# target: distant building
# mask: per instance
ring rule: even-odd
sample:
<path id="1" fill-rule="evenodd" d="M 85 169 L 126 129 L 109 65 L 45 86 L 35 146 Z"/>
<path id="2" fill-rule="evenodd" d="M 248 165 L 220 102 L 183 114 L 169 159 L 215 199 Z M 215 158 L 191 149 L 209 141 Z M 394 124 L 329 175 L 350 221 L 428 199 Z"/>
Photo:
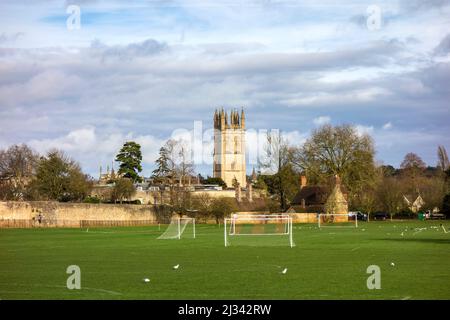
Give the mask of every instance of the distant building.
<path id="1" fill-rule="evenodd" d="M 105 185 L 112 182 L 113 181 L 118 177 L 115 172 L 114 169 L 113 165 L 110 171 L 109 164 L 107 167 L 106 173 L 103 173 L 102 170 L 102 166 L 100 166 L 98 184 L 103 185 Z"/>
<path id="2" fill-rule="evenodd" d="M 419 212 L 422 207 L 424 206 L 425 202 L 419 193 L 414 195 L 403 195 L 404 200 L 411 211 L 415 213 Z"/>
<path id="3" fill-rule="evenodd" d="M 344 214 L 348 213 L 348 193 L 345 187 L 341 184 L 341 180 L 337 175 L 335 178 L 334 185 L 331 189 L 329 186 L 317 185 L 308 185 L 306 176 L 300 176 L 300 191 L 295 195 L 288 212 L 308 212 Z"/>
<path id="4" fill-rule="evenodd" d="M 327 214 L 348 214 L 348 209 L 347 192 L 343 190 L 343 186 L 342 186 L 340 177 L 336 175 L 335 178 L 335 183 L 333 189 L 327 199 L 324 209 Z"/>
<path id="5" fill-rule="evenodd" d="M 246 172 L 245 149 L 245 115 L 243 109 L 239 115 L 239 111 L 231 111 L 230 115 L 222 109 L 214 112 L 214 154 L 213 177 L 220 177 L 226 184 L 228 188 L 232 188 L 235 180 L 241 186 L 246 186 Z"/>

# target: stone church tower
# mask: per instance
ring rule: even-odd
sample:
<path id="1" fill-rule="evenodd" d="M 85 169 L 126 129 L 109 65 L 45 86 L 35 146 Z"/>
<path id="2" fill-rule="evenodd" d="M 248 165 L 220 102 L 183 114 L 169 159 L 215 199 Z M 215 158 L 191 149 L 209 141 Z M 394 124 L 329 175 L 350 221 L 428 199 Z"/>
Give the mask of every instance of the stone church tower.
<path id="1" fill-rule="evenodd" d="M 240 115 L 237 110 L 231 111 L 230 115 L 222 109 L 214 112 L 214 156 L 213 177 L 220 177 L 226 183 L 228 188 L 232 188 L 234 178 L 238 182 L 240 186 L 246 186 L 245 137 L 245 115 L 242 109 Z"/>

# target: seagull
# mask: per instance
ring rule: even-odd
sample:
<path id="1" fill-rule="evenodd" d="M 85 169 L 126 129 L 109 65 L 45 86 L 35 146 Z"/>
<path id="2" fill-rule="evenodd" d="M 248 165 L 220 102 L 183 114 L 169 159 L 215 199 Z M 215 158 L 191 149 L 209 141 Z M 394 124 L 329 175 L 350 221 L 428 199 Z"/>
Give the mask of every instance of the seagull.
<path id="1" fill-rule="evenodd" d="M 144 278 L 143 281 L 147 283 L 150 282 L 150 279 L 146 278 Z"/>
<path id="2" fill-rule="evenodd" d="M 177 270 L 178 269 L 180 265 L 178 264 L 172 267 L 174 268 L 172 269 Z"/>
<path id="3" fill-rule="evenodd" d="M 395 266 L 394 262 L 391 262 L 391 266 Z"/>
<path id="4" fill-rule="evenodd" d="M 286 274 L 288 269 L 286 267 L 282 272 L 282 274 Z"/>

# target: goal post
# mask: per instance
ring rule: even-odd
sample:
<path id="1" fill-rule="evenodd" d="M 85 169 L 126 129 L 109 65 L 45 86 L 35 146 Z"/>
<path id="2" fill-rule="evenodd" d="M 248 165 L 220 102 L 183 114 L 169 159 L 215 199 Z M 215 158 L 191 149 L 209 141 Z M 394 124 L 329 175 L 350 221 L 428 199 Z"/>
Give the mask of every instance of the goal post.
<path id="1" fill-rule="evenodd" d="M 172 218 L 170 223 L 164 233 L 160 235 L 157 239 L 180 239 L 183 237 L 187 237 L 196 238 L 195 218 L 190 218 L 184 217 L 178 218 Z"/>
<path id="2" fill-rule="evenodd" d="M 292 226 L 292 217 L 287 214 L 245 214 L 241 215 L 237 214 L 232 214 L 230 218 L 224 218 L 224 244 L 226 248 L 231 245 L 264 246 L 283 246 L 288 245 L 291 247 L 295 246 L 293 239 Z"/>
<path id="3" fill-rule="evenodd" d="M 358 226 L 358 222 L 357 215 L 341 214 L 318 214 L 318 226 L 319 228 L 330 227 L 338 227 L 357 228 Z"/>

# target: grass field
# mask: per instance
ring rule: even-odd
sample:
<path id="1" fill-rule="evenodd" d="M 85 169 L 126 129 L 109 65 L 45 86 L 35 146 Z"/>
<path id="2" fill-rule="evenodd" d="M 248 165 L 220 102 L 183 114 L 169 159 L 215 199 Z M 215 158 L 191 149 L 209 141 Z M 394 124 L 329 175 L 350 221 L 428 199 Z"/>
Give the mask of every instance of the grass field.
<path id="1" fill-rule="evenodd" d="M 438 221 L 389 221 L 361 223 L 359 229 L 335 228 L 318 229 L 315 225 L 294 225 L 294 239 L 297 247 L 279 246 L 238 246 L 224 247 L 223 229 L 215 225 L 197 225 L 197 239 L 167 240 L 156 240 L 160 233 L 158 226 L 126 228 L 78 229 L 0 229 L 0 299 L 450 299 L 450 233 L 444 233 Z M 381 290 L 368 290 L 366 284 L 367 276 L 366 270 L 369 265 L 378 265 L 381 269 Z M 68 265 L 78 265 L 81 269 L 81 290 L 67 290 L 66 285 Z M 150 278 L 150 283 L 144 283 L 142 278 Z M 177 264 L 181 264 L 178 270 L 171 268 Z M 448 230 L 450 226 L 448 221 L 443 223 Z M 285 275 L 280 272 L 285 268 L 289 268 Z"/>

